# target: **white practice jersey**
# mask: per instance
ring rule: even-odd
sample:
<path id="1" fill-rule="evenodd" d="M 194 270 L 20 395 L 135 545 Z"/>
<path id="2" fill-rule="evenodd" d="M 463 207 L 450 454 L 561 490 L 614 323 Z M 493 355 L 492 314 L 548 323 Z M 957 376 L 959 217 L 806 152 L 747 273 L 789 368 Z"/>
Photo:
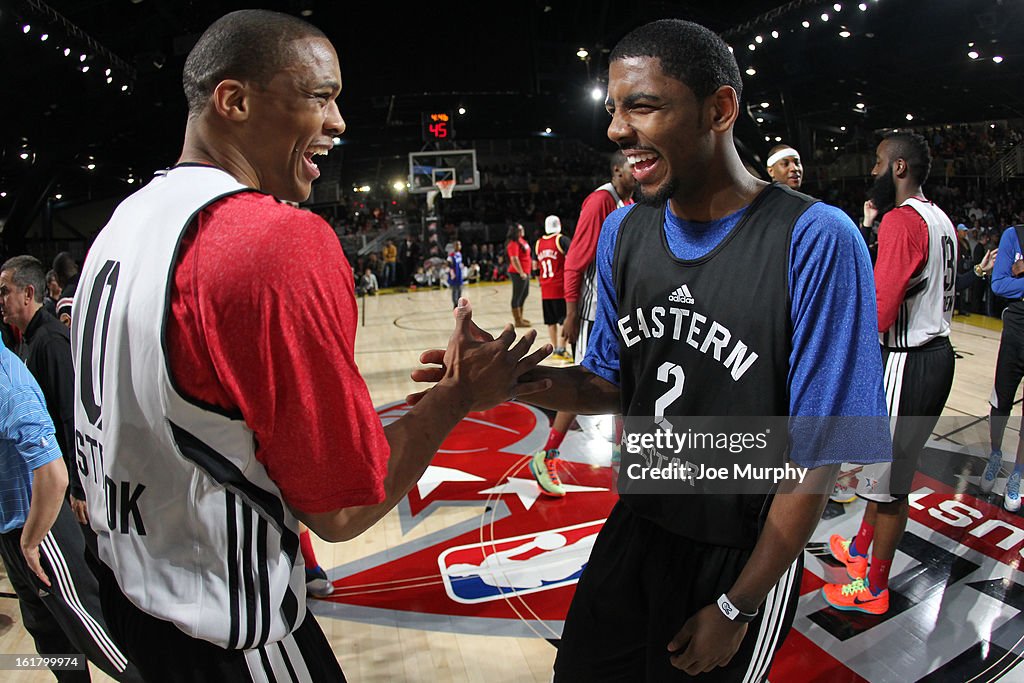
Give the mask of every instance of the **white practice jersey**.
<path id="1" fill-rule="evenodd" d="M 594 323 L 596 311 L 597 297 L 596 257 L 587 268 L 581 279 L 578 303 L 578 315 L 583 319 Z M 625 206 L 624 202 L 618 195 L 612 183 L 608 182 L 599 187 L 594 191 L 606 191 L 612 196 L 616 203 L 616 209 Z"/>
<path id="2" fill-rule="evenodd" d="M 249 649 L 284 638 L 302 623 L 305 613 L 304 568 L 299 550 L 298 525 L 255 453 L 255 436 L 239 415 L 189 402 L 178 393 L 169 373 L 165 334 L 174 264 L 182 235 L 196 214 L 215 200 L 247 189 L 219 168 L 183 165 L 163 173 L 120 204 L 90 250 L 79 282 L 72 325 L 73 357 L 76 365 L 75 406 L 77 465 L 85 488 L 92 527 L 97 532 L 100 557 L 112 570 L 124 594 L 142 611 L 177 625 L 185 634 L 231 649 Z"/>
<path id="3" fill-rule="evenodd" d="M 887 348 L 902 349 L 920 347 L 936 338 L 949 336 L 951 319 L 954 306 L 957 253 L 957 241 L 954 227 L 946 214 L 933 203 L 912 197 L 906 200 L 901 206 L 911 206 L 922 218 L 928 227 L 928 252 L 927 259 L 922 269 L 910 279 L 895 322 L 891 328 L 880 335 L 881 344 Z"/>

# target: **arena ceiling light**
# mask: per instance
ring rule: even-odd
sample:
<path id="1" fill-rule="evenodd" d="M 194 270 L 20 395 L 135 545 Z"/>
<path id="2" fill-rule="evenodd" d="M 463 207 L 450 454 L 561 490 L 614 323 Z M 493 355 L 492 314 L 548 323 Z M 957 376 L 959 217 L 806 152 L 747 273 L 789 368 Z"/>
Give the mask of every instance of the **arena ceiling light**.
<path id="1" fill-rule="evenodd" d="M 997 55 L 992 57 L 992 61 L 998 64 L 1002 63 L 1005 59 L 1001 56 Z"/>
<path id="2" fill-rule="evenodd" d="M 778 39 L 780 34 L 777 30 L 771 30 L 771 35 L 773 39 Z"/>
<path id="3" fill-rule="evenodd" d="M 598 102 L 604 100 L 604 93 L 601 88 L 595 86 L 591 91 L 590 95 L 593 100 Z"/>
<path id="4" fill-rule="evenodd" d="M 23 33 L 28 34 L 31 30 L 31 25 L 29 24 L 25 24 L 22 28 Z"/>
<path id="5" fill-rule="evenodd" d="M 755 71 L 757 70 L 752 67 L 748 67 L 745 72 L 748 76 L 754 76 L 757 72 Z"/>
<path id="6" fill-rule="evenodd" d="M 970 50 L 967 54 L 970 59 L 975 60 L 979 58 L 980 54 L 975 50 Z"/>
<path id="7" fill-rule="evenodd" d="M 863 12 L 867 10 L 867 6 L 865 3 L 861 3 L 858 5 L 858 9 Z"/>
<path id="8" fill-rule="evenodd" d="M 911 121 L 913 121 L 914 117 L 912 114 L 908 113 L 905 117 L 908 122 Z"/>
<path id="9" fill-rule="evenodd" d="M 829 20 L 829 15 L 826 11 L 826 13 L 822 13 L 820 17 L 822 22 L 828 22 Z"/>
<path id="10" fill-rule="evenodd" d="M 839 36 L 845 39 L 851 37 L 851 32 L 847 30 L 845 28 L 839 32 Z"/>
<path id="11" fill-rule="evenodd" d="M 457 111 L 459 115 L 465 115 L 467 110 L 465 109 L 467 108 L 463 107 L 460 106 Z"/>
<path id="12" fill-rule="evenodd" d="M 801 22 L 802 27 L 806 29 L 810 28 L 810 22 L 806 20 L 805 20 Z"/>

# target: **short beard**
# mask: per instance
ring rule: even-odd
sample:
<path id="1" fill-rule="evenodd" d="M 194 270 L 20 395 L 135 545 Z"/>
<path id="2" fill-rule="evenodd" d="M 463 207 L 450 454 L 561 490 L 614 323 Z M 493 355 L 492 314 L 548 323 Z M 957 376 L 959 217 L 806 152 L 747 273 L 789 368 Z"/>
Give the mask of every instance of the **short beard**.
<path id="1" fill-rule="evenodd" d="M 892 170 L 892 165 L 883 173 L 877 176 L 874 181 L 868 192 L 869 197 L 881 215 L 895 207 L 896 199 L 896 187 L 893 179 Z"/>
<path id="2" fill-rule="evenodd" d="M 640 203 L 647 206 L 661 206 L 675 195 L 679 188 L 679 181 L 673 176 L 659 188 L 651 194 L 646 193 L 643 186 L 638 183 L 635 194 L 639 196 Z"/>

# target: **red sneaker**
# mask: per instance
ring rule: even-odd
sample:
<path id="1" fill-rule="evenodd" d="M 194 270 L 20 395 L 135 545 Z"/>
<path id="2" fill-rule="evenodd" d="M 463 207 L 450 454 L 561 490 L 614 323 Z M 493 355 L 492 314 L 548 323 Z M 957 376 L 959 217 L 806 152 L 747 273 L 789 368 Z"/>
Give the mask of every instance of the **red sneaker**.
<path id="1" fill-rule="evenodd" d="M 850 554 L 849 549 L 853 539 L 847 540 L 837 534 L 833 534 L 830 538 L 829 545 L 831 552 L 834 557 L 845 565 L 849 577 L 854 580 L 863 579 L 867 576 L 868 566 L 868 558 Z"/>

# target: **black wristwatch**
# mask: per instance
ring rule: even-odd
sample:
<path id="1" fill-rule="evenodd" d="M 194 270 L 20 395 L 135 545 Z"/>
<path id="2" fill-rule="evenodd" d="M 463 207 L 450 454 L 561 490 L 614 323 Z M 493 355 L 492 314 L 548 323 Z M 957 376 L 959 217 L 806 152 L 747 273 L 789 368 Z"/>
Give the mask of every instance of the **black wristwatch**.
<path id="1" fill-rule="evenodd" d="M 749 613 L 742 612 L 736 607 L 732 603 L 724 592 L 717 600 L 717 604 L 722 614 L 732 621 L 743 623 L 748 623 L 753 621 L 757 616 L 759 612 Z"/>

